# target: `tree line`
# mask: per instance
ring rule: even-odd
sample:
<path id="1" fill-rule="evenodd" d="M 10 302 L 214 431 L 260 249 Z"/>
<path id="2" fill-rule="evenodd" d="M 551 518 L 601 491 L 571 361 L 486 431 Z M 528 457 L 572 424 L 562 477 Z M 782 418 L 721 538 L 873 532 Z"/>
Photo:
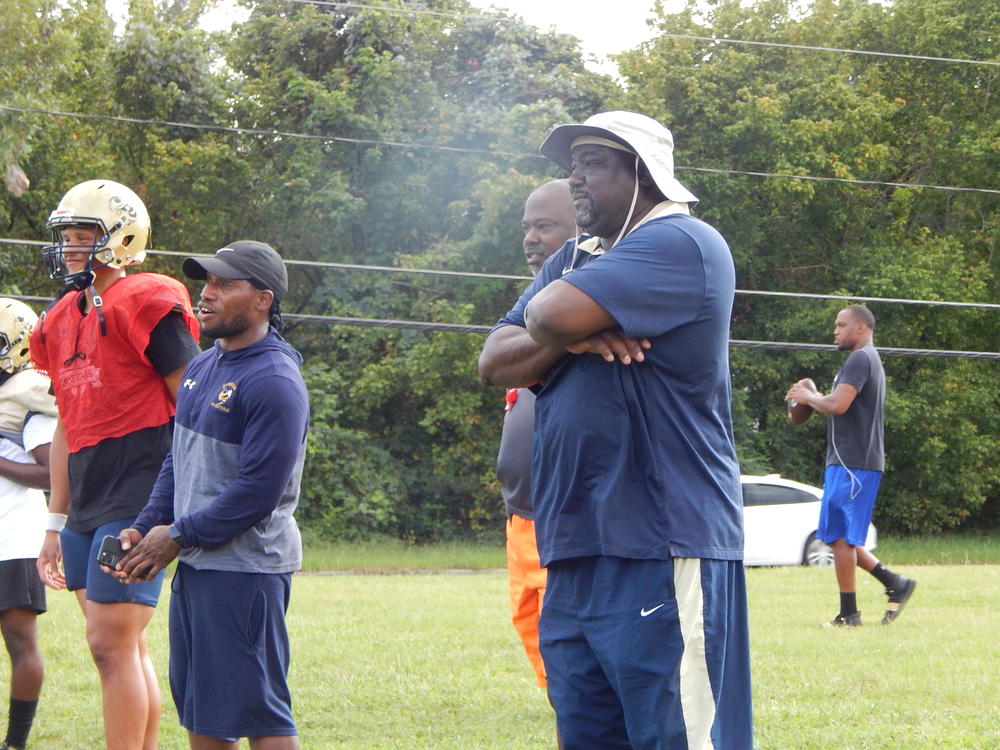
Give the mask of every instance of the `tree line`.
<path id="1" fill-rule="evenodd" d="M 721 39 L 1000 61 L 1000 9 L 969 0 L 900 0 L 882 5 L 852 0 L 817 0 L 807 7 L 781 0 L 693 3 L 679 14 L 652 13 L 656 38 L 619 56 L 620 80 L 590 72 L 576 38 L 532 28 L 515 17 L 479 18 L 465 0 L 389 1 L 380 5 L 434 10 L 434 15 L 279 2 L 247 2 L 250 17 L 226 33 L 208 33 L 197 26 L 211 0 L 132 0 L 127 24 L 117 32 L 101 0 L 64 3 L 9 0 L 0 20 L 0 162 L 9 186 L 0 193 L 4 238 L 45 240 L 45 219 L 68 186 L 102 175 L 134 187 L 150 208 L 155 249 L 207 253 L 236 238 L 260 238 L 297 260 L 526 275 L 520 251 L 520 208 L 533 185 L 563 174 L 534 153 L 550 127 L 608 109 L 633 109 L 657 118 L 674 132 L 679 177 L 701 198 L 695 213 L 721 229 L 733 249 L 741 289 L 997 303 L 1000 148 L 1000 67 L 713 42 Z M 493 469 L 503 410 L 503 394 L 478 382 L 474 364 L 484 337 L 478 334 L 297 323 L 286 336 L 304 355 L 313 416 L 300 519 L 308 534 L 330 539 L 362 539 L 385 535 L 415 541 L 502 537 L 502 505 Z M 905 533 L 994 528 L 1000 521 L 1000 423 L 996 361 L 887 357 L 887 469 L 875 522 L 884 530 Z M 524 282 L 293 266 L 285 312 L 489 325 L 508 309 Z M 823 420 L 792 430 L 781 399 L 790 382 L 807 375 L 828 389 L 841 354 L 733 349 L 734 424 L 743 470 L 819 483 L 824 451 Z M 996 311 L 874 303 L 877 346 L 997 351 Z M 739 295 L 732 338 L 829 343 L 839 302 Z M 50 296 L 58 290 L 42 269 L 37 247 L 3 244 L 0 253 L 0 293 Z M 181 276 L 177 257 L 151 256 L 142 268 Z M 736 172 L 831 177 L 875 183 L 819 182 Z M 899 183 L 994 189 L 993 193 L 898 187 Z"/>

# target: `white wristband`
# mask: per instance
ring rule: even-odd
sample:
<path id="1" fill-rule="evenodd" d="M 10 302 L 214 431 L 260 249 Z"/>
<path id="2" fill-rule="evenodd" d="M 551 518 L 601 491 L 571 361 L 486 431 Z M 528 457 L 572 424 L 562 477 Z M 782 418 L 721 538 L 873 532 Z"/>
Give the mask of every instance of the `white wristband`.
<path id="1" fill-rule="evenodd" d="M 58 532 L 62 531 L 66 524 L 67 518 L 67 514 L 57 513 L 49 513 L 45 531 L 53 531 Z"/>

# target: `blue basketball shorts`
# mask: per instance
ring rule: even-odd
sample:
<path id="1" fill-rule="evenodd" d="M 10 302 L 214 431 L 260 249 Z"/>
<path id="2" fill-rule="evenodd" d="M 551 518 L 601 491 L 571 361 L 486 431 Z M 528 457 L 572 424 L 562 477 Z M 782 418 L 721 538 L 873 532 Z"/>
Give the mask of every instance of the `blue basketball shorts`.
<path id="1" fill-rule="evenodd" d="M 169 621 L 170 653 L 169 677 L 172 694 L 182 726 L 193 733 L 234 741 L 242 737 L 296 736 L 287 678 L 290 656 L 289 641 L 284 619 L 290 597 L 291 575 L 200 570 L 179 562 L 172 582 Z"/>
<path id="2" fill-rule="evenodd" d="M 121 530 L 131 527 L 135 519 L 129 518 L 108 522 L 89 532 L 78 532 L 63 528 L 61 535 L 61 543 L 67 588 L 72 591 L 85 588 L 87 600 L 99 603 L 135 603 L 153 607 L 157 604 L 164 576 L 163 570 L 150 581 L 124 584 L 111 575 L 103 572 L 96 560 L 104 535 L 117 537 Z"/>
<path id="3" fill-rule="evenodd" d="M 546 594 L 540 622 L 540 643 L 560 735 L 566 750 L 597 748 L 604 750 L 751 750 L 753 742 L 748 623 L 743 562 L 704 559 L 636 560 L 612 557 L 587 557 L 554 562 L 549 566 Z"/>
<path id="4" fill-rule="evenodd" d="M 825 470 L 823 492 L 817 536 L 828 544 L 844 537 L 849 545 L 864 546 L 880 483 L 882 472 L 850 468 L 838 465 L 828 465 Z"/>

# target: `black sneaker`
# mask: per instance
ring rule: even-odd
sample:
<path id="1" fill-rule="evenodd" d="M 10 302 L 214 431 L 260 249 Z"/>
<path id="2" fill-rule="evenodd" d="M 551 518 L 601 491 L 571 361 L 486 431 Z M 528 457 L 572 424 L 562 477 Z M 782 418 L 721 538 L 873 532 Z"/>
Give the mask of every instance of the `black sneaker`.
<path id="1" fill-rule="evenodd" d="M 823 627 L 846 627 L 850 628 L 862 626 L 861 613 L 859 611 L 847 615 L 839 614 L 831 621 L 827 623 L 823 623 Z"/>
<path id="2" fill-rule="evenodd" d="M 882 622 L 884 625 L 892 623 L 901 612 L 911 596 L 918 582 L 914 579 L 898 576 L 895 584 L 892 589 L 886 589 L 886 594 L 888 598 L 888 604 Z"/>

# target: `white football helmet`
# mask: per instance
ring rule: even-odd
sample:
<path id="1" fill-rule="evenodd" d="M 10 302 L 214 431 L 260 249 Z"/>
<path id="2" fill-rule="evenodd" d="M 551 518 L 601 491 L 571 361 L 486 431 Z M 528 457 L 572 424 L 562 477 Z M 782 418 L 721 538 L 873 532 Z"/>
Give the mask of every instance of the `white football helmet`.
<path id="1" fill-rule="evenodd" d="M 144 258 L 150 230 L 150 222 L 147 210 L 141 199 L 128 187 L 109 180 L 91 180 L 79 184 L 69 190 L 49 217 L 47 227 L 51 229 L 53 244 L 42 249 L 42 255 L 53 279 L 62 279 L 66 285 L 79 289 L 85 289 L 93 283 L 93 270 L 105 266 L 121 267 L 141 263 Z M 98 226 L 94 242 L 90 245 L 64 245 L 60 230 L 70 226 Z M 65 265 L 63 254 L 67 251 L 90 254 L 86 266 L 82 271 L 70 272 Z"/>
<path id="2" fill-rule="evenodd" d="M 12 374 L 30 367 L 29 340 L 32 330 L 38 319 L 33 310 L 21 301 L 9 298 L 0 298 L 0 370 Z"/>

